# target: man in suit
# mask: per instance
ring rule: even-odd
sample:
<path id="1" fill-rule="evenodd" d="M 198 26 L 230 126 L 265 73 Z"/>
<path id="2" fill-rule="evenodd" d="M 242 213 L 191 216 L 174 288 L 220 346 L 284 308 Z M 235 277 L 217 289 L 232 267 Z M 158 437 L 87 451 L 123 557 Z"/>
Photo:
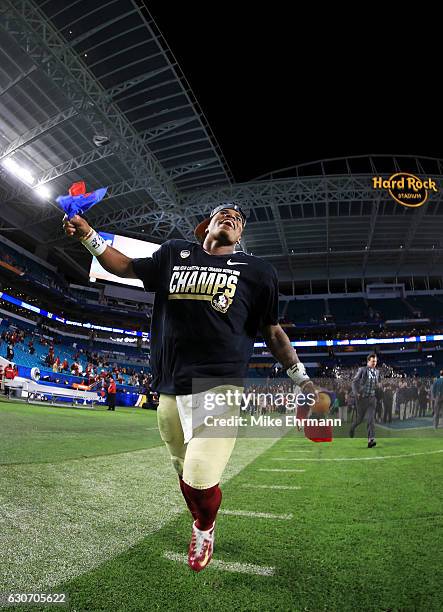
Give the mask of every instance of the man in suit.
<path id="1" fill-rule="evenodd" d="M 353 438 L 355 434 L 355 429 L 362 423 L 367 413 L 368 448 L 376 447 L 375 434 L 375 424 L 376 396 L 380 389 L 380 372 L 376 369 L 377 361 L 377 354 L 371 353 L 367 358 L 367 366 L 360 367 L 352 382 L 352 387 L 354 395 L 356 399 L 357 415 L 356 421 L 351 426 L 350 433 L 350 437 Z"/>

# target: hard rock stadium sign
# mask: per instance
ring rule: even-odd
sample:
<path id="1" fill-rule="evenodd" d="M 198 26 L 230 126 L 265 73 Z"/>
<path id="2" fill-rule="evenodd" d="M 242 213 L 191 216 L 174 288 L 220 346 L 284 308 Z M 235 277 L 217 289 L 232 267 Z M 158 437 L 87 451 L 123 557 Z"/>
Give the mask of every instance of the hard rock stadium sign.
<path id="1" fill-rule="evenodd" d="M 430 192 L 438 192 L 435 180 L 428 178 L 422 179 L 412 174 L 400 172 L 392 175 L 389 179 L 377 176 L 372 178 L 372 183 L 373 189 L 378 190 L 382 189 L 387 190 L 393 199 L 401 205 L 409 207 L 418 207 L 423 205 L 428 199 Z"/>

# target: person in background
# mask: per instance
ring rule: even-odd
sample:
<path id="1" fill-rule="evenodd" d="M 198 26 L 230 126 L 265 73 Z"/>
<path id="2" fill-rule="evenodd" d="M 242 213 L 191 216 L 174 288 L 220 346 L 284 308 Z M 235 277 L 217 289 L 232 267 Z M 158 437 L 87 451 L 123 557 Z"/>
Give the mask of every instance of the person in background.
<path id="1" fill-rule="evenodd" d="M 425 384 L 422 384 L 419 389 L 418 394 L 419 411 L 418 416 L 421 417 L 425 417 L 427 412 L 428 402 L 428 392 L 426 388 Z"/>
<path id="2" fill-rule="evenodd" d="M 350 437 L 353 438 L 355 434 L 355 430 L 362 422 L 367 415 L 368 448 L 372 448 L 376 446 L 375 435 L 375 427 L 376 393 L 378 388 L 380 388 L 380 373 L 377 367 L 377 355 L 372 353 L 367 356 L 367 366 L 360 367 L 352 382 L 352 389 L 356 399 L 357 413 L 357 417 L 350 430 Z"/>
<path id="3" fill-rule="evenodd" d="M 391 423 L 392 421 L 393 396 L 393 391 L 390 385 L 386 385 L 386 386 L 383 390 L 383 423 Z"/>
<path id="4" fill-rule="evenodd" d="M 377 387 L 376 390 L 375 396 L 376 400 L 376 420 L 377 422 L 381 422 L 383 418 L 383 391 L 381 387 Z"/>
<path id="5" fill-rule="evenodd" d="M 8 346 L 7 347 L 7 351 L 6 358 L 8 361 L 12 361 L 14 358 L 14 346 L 12 342 L 9 342 Z"/>
<path id="6" fill-rule="evenodd" d="M 442 410 L 443 404 L 443 368 L 440 372 L 440 375 L 434 382 L 432 386 L 432 392 L 433 414 L 433 421 L 434 429 L 438 429 L 440 414 Z"/>
<path id="7" fill-rule="evenodd" d="M 5 367 L 4 371 L 4 375 L 5 381 L 11 382 L 10 381 L 14 380 L 15 376 L 17 375 L 18 371 L 17 367 L 12 365 L 12 363 L 10 363 Z M 9 385 L 5 385 L 4 394 L 9 396 Z"/>
<path id="8" fill-rule="evenodd" d="M 116 384 L 114 379 L 111 375 L 107 379 L 108 383 L 107 392 L 107 398 L 108 410 L 115 411 L 116 399 Z"/>
<path id="9" fill-rule="evenodd" d="M 417 417 L 419 412 L 419 401 L 418 384 L 417 386 L 418 379 L 414 377 L 412 384 L 410 393 L 411 395 L 411 408 L 410 413 L 412 417 L 413 418 Z"/>

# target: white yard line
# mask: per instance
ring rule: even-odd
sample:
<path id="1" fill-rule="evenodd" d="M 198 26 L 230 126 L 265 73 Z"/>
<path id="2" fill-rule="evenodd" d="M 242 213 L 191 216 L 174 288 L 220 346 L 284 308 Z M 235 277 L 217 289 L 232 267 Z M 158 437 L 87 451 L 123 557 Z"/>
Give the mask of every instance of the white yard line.
<path id="1" fill-rule="evenodd" d="M 244 487 L 242 488 L 257 489 L 266 489 L 287 490 L 300 490 L 302 486 L 280 485 L 258 485 L 248 484 L 244 484 L 240 486 Z"/>
<path id="2" fill-rule="evenodd" d="M 158 531 L 182 513 L 184 522 L 190 521 L 166 447 L 162 445 L 156 448 L 99 457 L 79 458 L 56 463 L 16 465 L 0 470 L 0 592 L 16 589 L 40 589 L 61 583 L 89 571 Z M 237 474 L 275 443 L 273 439 L 248 439 L 238 441 L 223 477 L 222 484 Z"/>
<path id="3" fill-rule="evenodd" d="M 284 472 L 299 473 L 303 473 L 307 471 L 305 469 L 301 469 L 281 468 L 259 468 L 258 471 L 269 472 Z"/>
<path id="4" fill-rule="evenodd" d="M 372 456 L 364 457 L 353 457 L 331 458 L 289 458 L 285 457 L 277 458 L 271 458 L 271 460 L 278 461 L 298 461 L 329 462 L 352 461 L 361 461 L 376 460 L 393 459 L 426 455 L 436 454 L 439 453 L 443 453 L 443 449 L 439 450 L 413 453 L 393 455 L 381 456 L 376 455 Z"/>
<path id="5" fill-rule="evenodd" d="M 414 427 L 409 427 L 399 428 L 386 426 L 376 422 L 376 426 L 391 432 L 402 432 L 414 430 L 431 429 L 433 429 L 433 425 L 426 425 Z"/>
<path id="6" fill-rule="evenodd" d="M 257 512 L 241 510 L 233 510 L 221 509 L 218 514 L 225 515 L 244 517 L 255 518 L 260 518 L 280 520 L 290 520 L 293 518 L 293 514 L 275 514 L 271 513 Z"/>
<path id="7" fill-rule="evenodd" d="M 247 563 L 231 562 L 227 562 L 217 559 L 213 559 L 208 566 L 209 569 L 215 569 L 230 572 L 266 576 L 271 576 L 275 574 L 275 567 L 261 566 Z M 187 555 L 170 551 L 165 551 L 163 556 L 169 560 L 187 564 Z"/>

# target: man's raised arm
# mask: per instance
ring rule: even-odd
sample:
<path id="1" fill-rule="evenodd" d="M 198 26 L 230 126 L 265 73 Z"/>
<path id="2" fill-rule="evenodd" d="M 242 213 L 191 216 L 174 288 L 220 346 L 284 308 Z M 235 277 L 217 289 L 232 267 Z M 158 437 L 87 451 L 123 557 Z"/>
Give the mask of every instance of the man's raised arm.
<path id="1" fill-rule="evenodd" d="M 76 214 L 71 220 L 64 220 L 64 230 L 67 236 L 75 238 L 81 242 L 98 260 L 105 270 L 117 276 L 125 278 L 138 278 L 133 268 L 132 259 L 128 257 L 116 249 L 108 245 L 94 229 L 90 227 L 86 220 Z"/>

